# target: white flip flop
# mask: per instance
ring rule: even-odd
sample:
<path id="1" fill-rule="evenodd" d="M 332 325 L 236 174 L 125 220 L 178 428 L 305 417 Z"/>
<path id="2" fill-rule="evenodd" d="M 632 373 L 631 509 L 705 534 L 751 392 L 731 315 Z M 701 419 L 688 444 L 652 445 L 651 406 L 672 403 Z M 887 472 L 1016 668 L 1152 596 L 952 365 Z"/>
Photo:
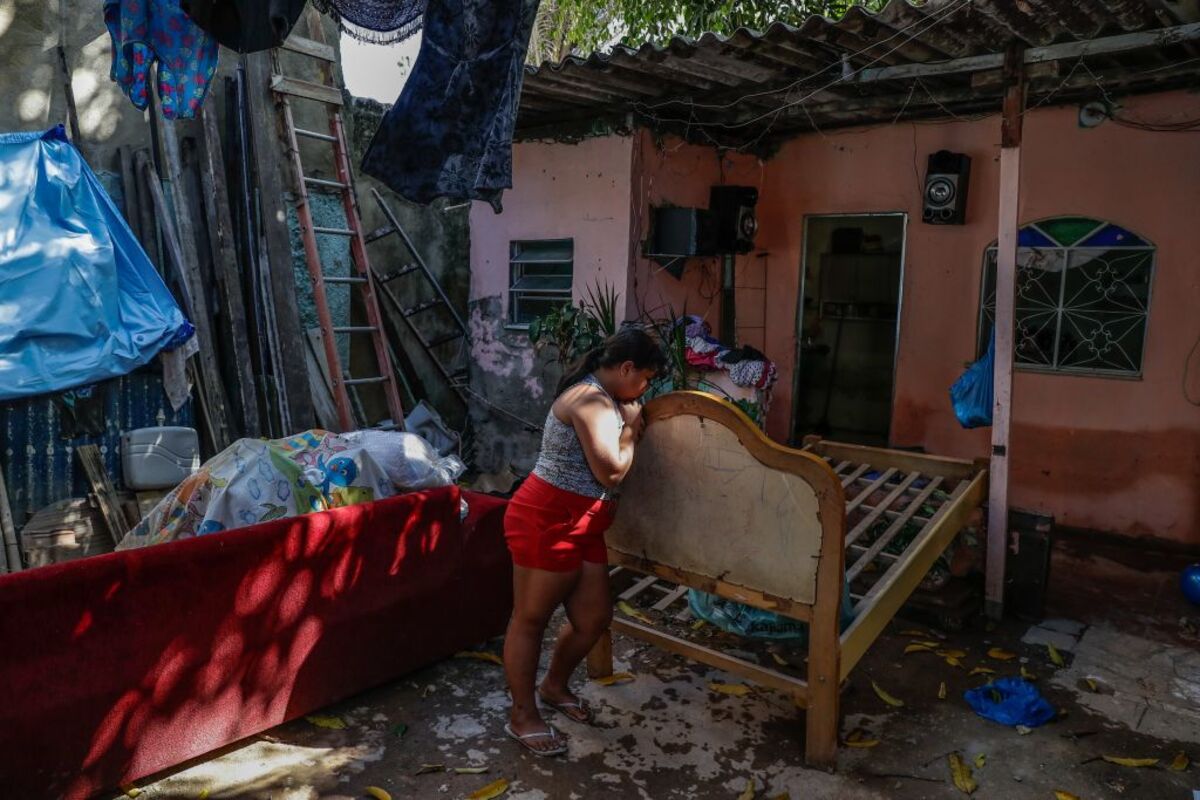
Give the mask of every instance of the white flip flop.
<path id="1" fill-rule="evenodd" d="M 540 731 L 522 735 L 517 734 L 507 722 L 504 726 L 505 733 L 530 752 L 538 756 L 547 757 L 562 755 L 566 753 L 568 748 L 565 740 L 561 740 L 557 731 L 552 725 L 547 725 L 548 731 Z M 538 749 L 530 745 L 527 740 L 535 738 L 544 738 L 549 737 L 553 740 L 562 742 L 558 747 L 547 749 Z"/>

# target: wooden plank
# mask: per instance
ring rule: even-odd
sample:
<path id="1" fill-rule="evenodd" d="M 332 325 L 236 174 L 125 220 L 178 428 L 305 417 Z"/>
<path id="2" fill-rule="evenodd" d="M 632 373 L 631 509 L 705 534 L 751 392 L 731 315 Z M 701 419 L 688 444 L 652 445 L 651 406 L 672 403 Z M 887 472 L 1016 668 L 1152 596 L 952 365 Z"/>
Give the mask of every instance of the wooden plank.
<path id="1" fill-rule="evenodd" d="M 689 591 L 689 587 L 685 586 L 679 586 L 667 592 L 664 597 L 651 607 L 655 610 L 664 611 Z"/>
<path id="2" fill-rule="evenodd" d="M 586 668 L 588 677 L 593 679 L 610 676 L 613 672 L 612 636 L 611 630 L 606 630 L 597 641 L 587 655 L 586 660 Z"/>
<path id="3" fill-rule="evenodd" d="M 282 48 L 286 50 L 332 63 L 336 62 L 337 58 L 335 49 L 330 45 L 297 35 L 292 33 L 282 44 Z"/>
<path id="4" fill-rule="evenodd" d="M 312 397 L 318 424 L 324 429 L 333 432 L 340 432 L 341 429 L 336 406 L 333 401 L 332 388 L 324 350 L 323 339 L 320 329 L 316 328 L 307 332 L 305 349 Z"/>
<path id="5" fill-rule="evenodd" d="M 234 235 L 224 161 L 215 113 L 209 108 L 201 108 L 200 172 L 208 221 L 208 231 L 214 271 L 221 297 L 224 319 L 233 348 L 231 355 L 237 380 L 234 387 L 241 411 L 241 434 L 256 439 L 262 432 L 259 416 L 259 403 L 251 355 L 250 341 L 242 283 L 242 277 Z"/>
<path id="6" fill-rule="evenodd" d="M 899 514 L 889 527 L 867 548 L 865 552 L 847 571 L 846 582 L 853 581 L 869 563 L 882 554 L 884 549 L 904 528 L 911 521 L 915 514 L 941 484 L 942 478 L 936 477 L 912 500 L 903 513 Z"/>
<path id="7" fill-rule="evenodd" d="M 752 681 L 759 685 L 787 692 L 798 699 L 808 698 L 808 685 L 806 681 L 738 658 L 639 623 L 623 619 L 614 619 L 612 626 L 613 631 L 650 643 L 668 651 Z"/>
<path id="8" fill-rule="evenodd" d="M 995 319 L 994 325 L 995 349 L 993 380 L 993 414 L 991 438 L 990 491 L 985 587 L 985 610 L 990 617 L 998 619 L 1002 616 L 1008 532 L 1008 499 L 1011 405 L 1013 397 L 1013 368 L 1015 341 L 1015 303 L 1019 223 L 1021 143 L 1025 103 L 1025 86 L 1020 50 L 1014 46 L 1007 53 L 1006 68 L 1008 88 L 1002 116 Z"/>
<path id="9" fill-rule="evenodd" d="M 885 498 L 882 502 L 871 511 L 847 534 L 846 545 L 852 544 L 866 532 L 908 489 L 920 476 L 920 472 L 914 472 L 907 475 Z"/>
<path id="10" fill-rule="evenodd" d="M 219 452 L 229 445 L 234 438 L 229 419 L 228 406 L 217 353 L 215 335 L 207 297 L 207 285 L 202 277 L 197 250 L 197 238 L 194 215 L 199 210 L 191 208 L 187 195 L 175 122 L 156 117 L 164 150 L 167 179 L 170 184 L 174 213 L 169 219 L 160 211 L 160 224 L 166 229 L 168 219 L 175 233 L 177 245 L 176 253 L 181 259 L 177 264 L 183 285 L 187 285 L 190 307 L 189 318 L 195 328 L 200 349 L 198 356 L 201 379 L 201 390 L 205 393 L 210 415 L 214 426 L 210 433 L 215 451 Z"/>
<path id="11" fill-rule="evenodd" d="M 2 467 L 0 469 L 0 539 L 2 539 L 2 548 L 0 554 L 3 558 L 3 567 L 5 572 L 10 573 L 19 571 L 23 569 L 23 565 L 21 553 L 17 538 L 17 532 L 12 514 L 5 480 Z"/>
<path id="12" fill-rule="evenodd" d="M 897 474 L 898 470 L 894 468 L 889 468 L 882 473 L 879 477 L 874 480 L 863 490 L 851 500 L 846 503 L 846 513 L 848 515 L 864 502 L 876 491 L 887 483 L 891 478 Z"/>
<path id="13" fill-rule="evenodd" d="M 802 621 L 810 621 L 812 609 L 808 606 L 741 586 L 734 585 L 719 579 L 698 575 L 666 565 L 653 563 L 639 557 L 623 553 L 609 548 L 609 563 L 647 574 L 745 604 L 771 611 Z"/>
<path id="14" fill-rule="evenodd" d="M 905 472 L 918 471 L 926 475 L 950 478 L 968 479 L 974 476 L 978 467 L 971 461 L 940 456 L 833 442 L 823 440 L 816 448 L 817 453 L 835 458 L 848 460 L 861 464 L 866 463 L 878 468 L 893 468 Z"/>
<path id="15" fill-rule="evenodd" d="M 286 211 L 287 193 L 284 175 L 286 149 L 280 134 L 274 99 L 269 87 L 271 74 L 269 54 L 264 52 L 246 55 L 246 86 L 253 155 L 258 180 L 260 211 L 262 221 L 260 246 L 266 257 L 259 262 L 268 282 L 275 340 L 280 350 L 305 341 L 299 314 L 292 251 Z M 280 373 L 276 375 L 275 388 L 283 395 L 281 404 L 287 413 L 281 425 L 289 433 L 312 427 L 314 416 L 307 364 L 304 358 L 279 358 Z"/>
<path id="16" fill-rule="evenodd" d="M 343 103 L 343 97 L 341 91 L 333 87 L 280 75 L 274 75 L 271 80 L 270 87 L 271 91 L 341 107 Z"/>
<path id="17" fill-rule="evenodd" d="M 844 489 L 847 488 L 856 481 L 860 479 L 860 477 L 871 469 L 871 464 L 864 463 L 859 465 L 850 473 L 842 479 L 842 485 Z"/>
<path id="18" fill-rule="evenodd" d="M 844 679 L 863 657 L 870 646 L 924 578 L 934 563 L 966 523 L 974 511 L 987 496 L 988 473 L 983 469 L 974 479 L 960 487 L 958 498 L 943 507 L 941 518 L 926 528 L 907 550 L 904 559 L 893 565 L 856 606 L 856 617 L 850 626 L 841 636 L 841 657 L 840 674 Z"/>
<path id="19" fill-rule="evenodd" d="M 77 446 L 76 451 L 93 493 L 97 499 L 101 515 L 113 539 L 114 545 L 118 545 L 131 528 L 121 507 L 120 502 L 103 463 L 99 449 L 95 444 Z"/>
<path id="20" fill-rule="evenodd" d="M 635 582 L 634 584 L 619 595 L 619 599 L 628 600 L 636 596 L 659 580 L 655 574 L 642 578 Z"/>
<path id="21" fill-rule="evenodd" d="M 118 166 L 120 174 L 124 204 L 123 212 L 125 220 L 135 237 L 141 240 L 142 236 L 140 228 L 141 220 L 138 208 L 139 200 L 138 182 L 135 175 L 132 150 L 129 146 L 120 146 L 118 150 Z"/>
<path id="22" fill-rule="evenodd" d="M 1169 28 L 1031 48 L 1024 51 L 1022 61 L 1025 65 L 1068 59 L 1076 59 L 1086 56 L 1112 55 L 1144 49 L 1157 49 L 1200 39 L 1200 23 L 1190 23 Z M 853 83 L 870 83 L 885 80 L 899 80 L 976 72 L 1002 68 L 1005 62 L 1005 53 L 996 53 L 932 63 L 918 63 L 866 69 L 860 72 Z"/>

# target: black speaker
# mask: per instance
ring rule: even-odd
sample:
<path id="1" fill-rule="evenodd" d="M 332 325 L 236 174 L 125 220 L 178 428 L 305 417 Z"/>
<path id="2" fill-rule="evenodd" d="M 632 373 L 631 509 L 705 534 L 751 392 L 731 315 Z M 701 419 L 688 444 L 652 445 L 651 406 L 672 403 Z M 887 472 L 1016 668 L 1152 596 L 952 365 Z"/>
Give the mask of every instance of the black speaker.
<path id="1" fill-rule="evenodd" d="M 966 155 L 943 150 L 929 155 L 923 195 L 923 221 L 930 224 L 955 225 L 965 224 L 971 159 Z"/>
<path id="2" fill-rule="evenodd" d="M 716 241 L 716 249 L 718 253 L 746 253 L 752 251 L 758 226 L 755 209 L 758 197 L 758 190 L 752 187 L 732 186 L 712 186 L 710 192 L 710 201 L 709 210 L 713 213 Z"/>
<path id="3" fill-rule="evenodd" d="M 653 210 L 653 235 L 648 250 L 648 255 L 678 257 L 711 255 L 715 253 L 715 234 L 712 213 L 703 209 L 671 207 L 660 207 Z"/>

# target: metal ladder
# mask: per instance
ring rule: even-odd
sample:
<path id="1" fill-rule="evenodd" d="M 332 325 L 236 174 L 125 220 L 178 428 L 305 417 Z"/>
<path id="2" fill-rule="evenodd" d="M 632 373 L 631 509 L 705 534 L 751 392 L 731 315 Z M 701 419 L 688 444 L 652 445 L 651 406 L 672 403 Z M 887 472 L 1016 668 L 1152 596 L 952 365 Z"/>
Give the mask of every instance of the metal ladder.
<path id="1" fill-rule="evenodd" d="M 444 290 L 379 192 L 374 187 L 370 191 L 388 223 L 365 236 L 365 242 L 370 244 L 392 236 L 399 236 L 412 261 L 385 273 L 375 273 L 374 277 L 384 295 L 392 304 L 415 338 L 453 390 L 466 402 L 468 371 L 466 360 L 466 349 L 469 335 L 467 325 L 455 308 Z M 404 306 L 391 287 L 392 283 L 411 275 L 418 275 L 433 290 L 431 295 L 411 306 Z M 447 313 L 448 332 L 429 339 L 424 335 L 415 321 L 439 309 Z M 437 349 L 456 341 L 458 345 L 453 358 L 439 358 Z"/>
<path id="2" fill-rule="evenodd" d="M 344 430 L 369 426 L 367 419 L 355 420 L 348 390 L 367 385 L 381 385 L 385 394 L 392 424 L 379 427 L 403 429 L 404 414 L 395 375 L 390 359 L 375 291 L 374 275 L 369 264 L 348 156 L 341 109 L 343 102 L 342 91 L 332 83 L 332 65 L 336 59 L 335 50 L 323 41 L 319 15 L 314 19 L 310 11 L 308 22 L 311 40 L 291 35 L 281 48 L 318 60 L 323 82 L 319 84 L 282 75 L 279 51 L 273 50 L 271 88 L 277 99 L 286 134 L 298 198 L 297 211 L 311 284 L 339 421 Z M 359 287 L 368 322 L 366 326 L 334 326 L 327 301 L 326 286 L 331 284 L 347 284 Z M 337 336 L 367 335 L 371 337 L 379 375 L 355 378 L 340 363 Z M 318 227 L 314 224 L 310 203 L 309 187 L 333 188 L 340 195 L 347 223 L 347 228 Z M 301 158 L 299 137 L 332 144 L 337 180 L 319 179 L 306 174 Z M 325 275 L 317 242 L 317 236 L 345 237 L 350 240 L 353 269 L 350 276 Z M 291 103 L 292 97 L 323 104 L 329 120 L 329 133 L 296 128 Z"/>

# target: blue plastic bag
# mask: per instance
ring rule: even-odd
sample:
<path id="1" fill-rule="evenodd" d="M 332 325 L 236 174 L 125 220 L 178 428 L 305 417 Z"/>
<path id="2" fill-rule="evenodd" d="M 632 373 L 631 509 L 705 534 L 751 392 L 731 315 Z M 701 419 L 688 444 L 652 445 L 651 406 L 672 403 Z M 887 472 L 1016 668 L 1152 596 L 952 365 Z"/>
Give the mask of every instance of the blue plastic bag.
<path id="1" fill-rule="evenodd" d="M 145 364 L 165 348 L 181 345 L 193 332 L 184 315 L 101 184 L 59 126 L 46 132 L 0 134 L 0 311 L 0 401 L 64 390 L 124 375 Z"/>
<path id="2" fill-rule="evenodd" d="M 1055 718 L 1056 714 L 1054 709 L 1033 684 L 1020 678 L 1003 678 L 964 693 L 964 698 L 976 713 L 983 717 L 1011 727 L 1020 725 L 1030 728 L 1036 728 Z"/>
<path id="3" fill-rule="evenodd" d="M 803 622 L 765 610 L 749 606 L 692 589 L 689 593 L 689 605 L 694 615 L 727 632 L 754 638 L 777 640 L 796 640 L 802 643 L 807 641 L 808 625 Z M 853 620 L 853 606 L 849 591 L 848 583 L 844 582 L 841 609 L 840 628 L 844 631 Z"/>
<path id="4" fill-rule="evenodd" d="M 966 371 L 950 388 L 950 396 L 957 419 L 964 428 L 972 428 L 990 426 L 992 422 L 994 391 L 993 381 L 995 338 L 993 333 L 987 351 L 983 357 L 969 367 Z"/>

